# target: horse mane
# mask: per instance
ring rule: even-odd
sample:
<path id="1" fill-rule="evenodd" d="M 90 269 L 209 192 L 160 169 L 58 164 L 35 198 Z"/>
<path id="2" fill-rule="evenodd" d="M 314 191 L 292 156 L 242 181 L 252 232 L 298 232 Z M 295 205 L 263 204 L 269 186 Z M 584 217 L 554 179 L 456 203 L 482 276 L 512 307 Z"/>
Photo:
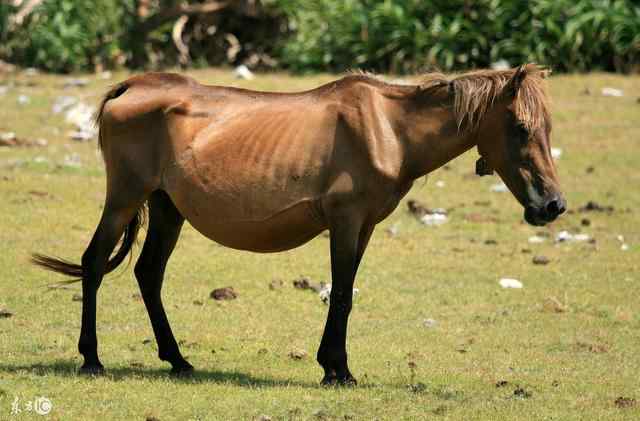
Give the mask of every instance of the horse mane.
<path id="1" fill-rule="evenodd" d="M 534 64 L 526 64 L 518 68 L 506 70 L 477 70 L 451 76 L 440 73 L 431 73 L 423 75 L 421 86 L 421 91 L 426 91 L 436 88 L 445 86 L 453 91 L 454 101 L 454 112 L 459 130 L 467 132 L 475 130 L 495 101 L 502 96 L 506 89 L 510 89 L 509 83 L 518 72 L 524 72 L 518 89 L 514 93 L 513 110 L 518 121 L 529 131 L 533 131 L 550 121 L 549 100 L 547 95 L 545 79 L 551 71 Z"/>

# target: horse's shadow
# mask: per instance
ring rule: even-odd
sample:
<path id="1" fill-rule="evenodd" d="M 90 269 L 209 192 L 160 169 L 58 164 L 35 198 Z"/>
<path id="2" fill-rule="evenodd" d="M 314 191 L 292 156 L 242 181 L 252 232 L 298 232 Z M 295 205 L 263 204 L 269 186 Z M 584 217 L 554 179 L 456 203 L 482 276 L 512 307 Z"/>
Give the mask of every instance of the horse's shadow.
<path id="1" fill-rule="evenodd" d="M 248 374 L 235 371 L 225 371 L 196 369 L 194 373 L 188 376 L 171 376 L 168 369 L 137 367 L 107 367 L 105 374 L 98 377 L 116 381 L 125 381 L 139 379 L 152 379 L 165 380 L 169 378 L 176 382 L 188 384 L 209 383 L 232 384 L 245 387 L 297 387 L 317 389 L 321 387 L 319 383 L 288 380 L 284 379 L 255 377 Z M 58 360 L 48 363 L 38 363 L 30 365 L 11 365 L 0 363 L 0 373 L 15 374 L 22 372 L 26 374 L 42 376 L 75 377 L 83 376 L 89 379 L 94 377 L 78 373 L 78 366 L 76 362 L 63 360 Z M 368 388 L 374 385 L 368 384 L 357 386 Z"/>

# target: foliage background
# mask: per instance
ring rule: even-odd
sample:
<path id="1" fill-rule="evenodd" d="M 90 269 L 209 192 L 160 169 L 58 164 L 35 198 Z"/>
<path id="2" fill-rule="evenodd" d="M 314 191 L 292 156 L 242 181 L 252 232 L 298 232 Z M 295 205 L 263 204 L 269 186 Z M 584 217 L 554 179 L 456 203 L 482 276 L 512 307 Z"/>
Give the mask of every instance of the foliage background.
<path id="1" fill-rule="evenodd" d="M 181 65 L 194 67 L 225 64 L 290 68 L 297 72 L 320 71 L 340 71 L 355 67 L 387 72 L 405 73 L 435 67 L 446 70 L 488 66 L 496 61 L 505 60 L 512 65 L 528 61 L 548 64 L 561 71 L 603 70 L 636 73 L 640 67 L 640 4 L 632 0 L 435 0 L 240 0 L 216 12 L 190 15 L 181 37 L 189 47 L 189 60 L 181 60 L 170 35 L 175 21 L 163 21 L 149 30 L 138 15 L 142 2 L 152 12 L 158 13 L 172 9 L 183 3 L 170 0 L 101 0 L 98 7 L 93 0 L 44 0 L 19 27 L 12 27 L 9 18 L 17 9 L 8 2 L 0 3 L 0 58 L 19 64 L 59 72 L 123 66 L 154 68 Z M 210 1 L 191 1 L 183 4 L 202 5 L 216 3 Z"/>

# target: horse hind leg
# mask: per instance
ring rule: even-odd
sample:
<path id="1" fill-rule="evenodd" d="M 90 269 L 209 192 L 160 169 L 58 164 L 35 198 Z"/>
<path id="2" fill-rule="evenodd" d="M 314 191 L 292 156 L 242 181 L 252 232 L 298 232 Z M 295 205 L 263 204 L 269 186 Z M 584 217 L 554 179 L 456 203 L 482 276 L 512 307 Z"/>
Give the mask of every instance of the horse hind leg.
<path id="1" fill-rule="evenodd" d="M 136 198 L 126 194 L 112 196 L 107 198 L 101 219 L 89 245 L 82 257 L 82 293 L 83 297 L 81 327 L 78 349 L 84 358 L 84 363 L 80 369 L 80 373 L 91 374 L 100 374 L 105 370 L 98 357 L 97 346 L 96 319 L 97 293 L 104 275 L 114 269 L 124 258 L 129 251 L 141 222 L 141 213 L 144 200 L 143 195 Z M 123 246 L 113 258 L 109 259 L 118 241 L 124 233 Z"/>
<path id="2" fill-rule="evenodd" d="M 135 266 L 135 272 L 144 302 L 148 312 L 158 347 L 159 358 L 172 364 L 172 373 L 179 375 L 191 373 L 194 369 L 182 356 L 173 334 L 162 303 L 161 291 L 166 265 L 179 236 L 184 219 L 165 191 L 157 190 L 149 198 L 149 226 L 142 252 Z"/>

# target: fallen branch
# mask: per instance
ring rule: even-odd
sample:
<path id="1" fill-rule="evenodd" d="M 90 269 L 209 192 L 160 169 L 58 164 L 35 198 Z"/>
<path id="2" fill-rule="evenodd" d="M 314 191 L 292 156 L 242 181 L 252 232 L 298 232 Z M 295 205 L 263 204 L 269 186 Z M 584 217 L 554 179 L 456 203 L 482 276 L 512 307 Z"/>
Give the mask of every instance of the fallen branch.
<path id="1" fill-rule="evenodd" d="M 15 28 L 15 26 L 21 26 L 25 19 L 37 6 L 41 4 L 43 0 L 28 0 L 21 8 L 17 13 L 10 17 L 8 22 L 9 28 Z M 22 3 L 22 1 L 18 2 L 14 2 L 14 6 L 20 6 Z"/>
<path id="2" fill-rule="evenodd" d="M 181 15 L 175 23 L 173 27 L 172 34 L 172 38 L 175 45 L 180 54 L 179 60 L 182 65 L 186 65 L 189 60 L 189 49 L 182 39 L 182 34 L 185 26 L 189 19 L 188 15 Z"/>
<path id="3" fill-rule="evenodd" d="M 229 6 L 229 2 L 213 1 L 208 1 L 208 2 L 196 4 L 191 4 L 183 3 L 176 6 L 164 9 L 154 14 L 143 20 L 138 30 L 145 34 L 151 32 L 152 30 L 165 23 L 183 15 L 190 16 L 201 14 L 210 14 L 221 10 Z"/>

